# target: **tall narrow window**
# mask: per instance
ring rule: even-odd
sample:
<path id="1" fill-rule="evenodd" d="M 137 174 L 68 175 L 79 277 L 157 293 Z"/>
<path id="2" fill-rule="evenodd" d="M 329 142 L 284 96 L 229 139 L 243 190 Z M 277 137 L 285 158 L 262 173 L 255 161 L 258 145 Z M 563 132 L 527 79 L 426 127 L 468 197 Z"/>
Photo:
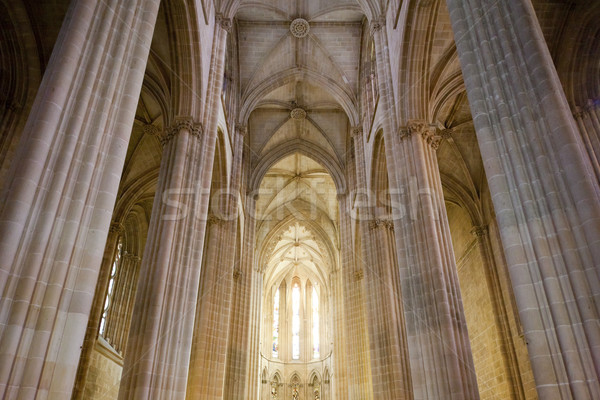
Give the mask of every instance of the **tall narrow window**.
<path id="1" fill-rule="evenodd" d="M 292 291 L 292 359 L 300 359 L 300 287 L 297 282 L 293 284 Z"/>
<path id="2" fill-rule="evenodd" d="M 320 351 L 319 322 L 319 299 L 316 287 L 313 287 L 312 292 L 312 297 L 311 301 L 312 305 L 312 328 L 313 350 L 313 358 L 320 358 Z"/>
<path id="3" fill-rule="evenodd" d="M 115 281 L 120 263 L 122 255 L 122 243 L 119 238 L 117 249 L 111 268 L 108 286 L 103 308 L 101 319 L 99 332 L 108 342 L 109 338 L 106 337 L 106 326 L 107 316 L 109 311 L 112 304 L 112 300 L 114 289 Z"/>
<path id="4" fill-rule="evenodd" d="M 280 295 L 280 291 L 278 287 L 274 296 L 273 303 L 273 344 L 272 355 L 274 358 L 278 358 L 279 342 L 279 317 Z"/>

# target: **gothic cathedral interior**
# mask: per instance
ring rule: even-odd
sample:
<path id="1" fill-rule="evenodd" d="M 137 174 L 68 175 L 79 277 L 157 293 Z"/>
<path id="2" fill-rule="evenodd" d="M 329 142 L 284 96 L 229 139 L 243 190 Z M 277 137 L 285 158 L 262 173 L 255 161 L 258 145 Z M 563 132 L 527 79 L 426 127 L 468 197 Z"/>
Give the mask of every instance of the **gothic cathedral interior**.
<path id="1" fill-rule="evenodd" d="M 600 399 L 600 0 L 0 0 L 0 399 L 73 400 L 345 400 Z"/>

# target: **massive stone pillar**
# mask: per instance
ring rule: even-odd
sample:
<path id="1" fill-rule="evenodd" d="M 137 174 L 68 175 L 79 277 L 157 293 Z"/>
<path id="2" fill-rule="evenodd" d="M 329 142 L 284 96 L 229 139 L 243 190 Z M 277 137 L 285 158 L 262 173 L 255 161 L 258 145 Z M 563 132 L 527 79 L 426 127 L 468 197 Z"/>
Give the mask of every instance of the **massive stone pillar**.
<path id="1" fill-rule="evenodd" d="M 70 6 L 25 129 L 9 176 L 0 214 L 0 330 L 0 398 L 68 398 L 71 394 L 94 292 L 143 78 L 159 4 L 158 0 L 137 0 L 132 2 L 80 0 Z"/>
<path id="2" fill-rule="evenodd" d="M 394 201 L 404 206 L 396 217 L 394 227 L 396 235 L 402 295 L 407 331 L 414 399 L 439 398 L 464 399 L 477 399 L 479 396 L 456 267 L 435 151 L 440 138 L 435 134 L 435 130 L 422 121 L 412 121 L 395 137 L 391 137 L 385 143 L 393 143 L 394 148 L 393 157 L 389 157 L 397 171 L 399 198 Z"/>
<path id="3" fill-rule="evenodd" d="M 373 389 L 373 398 L 397 400 L 412 398 L 409 368 L 407 360 L 408 356 L 400 289 L 393 231 L 393 224 L 391 220 L 371 220 L 370 207 L 365 207 L 359 222 L 364 273 L 364 284 L 366 307 L 366 319 L 369 335 L 370 372 Z M 353 135 L 355 153 L 357 184 L 363 193 L 367 193 L 364 140 L 361 128 L 354 128 Z"/>
<path id="4" fill-rule="evenodd" d="M 598 323 L 600 302 L 600 189 L 564 95 L 530 0 L 516 0 L 507 2 L 447 0 L 472 113 L 517 303 L 524 329 L 538 392 L 540 398 L 565 399 L 600 398 L 600 327 Z"/>
<path id="5" fill-rule="evenodd" d="M 207 252 L 203 264 L 195 323 L 194 334 L 186 399 L 223 399 L 225 395 L 227 370 L 228 357 L 232 296 L 232 289 L 241 272 L 234 265 L 236 250 L 238 198 L 241 178 L 242 150 L 245 130 L 238 128 L 233 134 L 233 164 L 231 170 L 231 182 L 225 193 L 217 193 L 213 190 L 212 207 L 208 222 Z M 226 181 L 226 177 L 221 177 Z"/>
<path id="6" fill-rule="evenodd" d="M 260 308 L 260 297 L 262 286 L 256 286 L 257 281 L 261 282 L 260 273 L 253 268 L 254 263 L 255 231 L 256 221 L 254 212 L 255 202 L 252 195 L 246 195 L 244 201 L 245 210 L 240 210 L 243 217 L 243 224 L 240 228 L 240 244 L 241 254 L 236 252 L 233 265 L 233 286 L 229 332 L 229 338 L 227 346 L 227 359 L 225 389 L 224 399 L 234 400 L 241 398 L 256 398 L 258 393 L 260 340 L 259 334 Z M 245 127 L 241 126 L 238 129 L 238 140 L 235 154 L 237 154 L 235 161 L 236 165 L 232 170 L 239 168 L 238 175 L 240 181 L 236 188 L 245 192 L 245 186 L 242 182 L 243 171 L 248 172 L 249 147 L 243 147 L 244 137 L 247 132 Z"/>
<path id="7" fill-rule="evenodd" d="M 179 117 L 166 133 L 157 189 L 139 279 L 134 310 L 127 347 L 119 398 L 124 400 L 137 399 L 184 399 L 186 393 L 200 280 L 201 268 L 216 140 L 219 102 L 222 85 L 226 38 L 230 21 L 216 19 L 211 65 L 203 120 L 199 122 L 190 117 Z"/>
<path id="8" fill-rule="evenodd" d="M 394 230 L 410 362 L 410 374 L 414 399 L 440 398 L 457 399 L 479 399 L 476 379 L 462 302 L 447 216 L 443 200 L 443 194 L 435 150 L 440 139 L 424 121 L 403 121 L 408 125 L 398 131 L 398 118 L 395 113 L 393 87 L 385 20 L 373 20 L 370 26 L 375 43 L 381 106 L 384 114 L 384 138 L 394 222 Z"/>
<path id="9" fill-rule="evenodd" d="M 340 398 L 357 399 L 363 399 L 372 398 L 370 375 L 369 367 L 367 330 L 364 304 L 365 302 L 362 285 L 362 280 L 364 276 L 364 263 L 360 255 L 355 252 L 355 241 L 352 233 L 351 202 L 351 196 L 345 194 L 338 197 L 340 220 L 340 252 L 341 266 L 340 270 L 343 292 L 343 300 L 345 343 L 344 354 L 346 362 L 343 370 L 346 374 L 347 388 L 342 388 L 334 382 L 337 394 Z M 347 393 L 347 397 L 342 397 L 345 393 Z"/>
<path id="10" fill-rule="evenodd" d="M 576 107 L 576 111 L 574 114 L 582 139 L 590 159 L 594 171 L 596 175 L 596 179 L 600 182 L 600 99 L 595 100 L 590 99 L 585 107 Z"/>
<path id="11" fill-rule="evenodd" d="M 206 221 L 207 195 L 211 179 L 202 176 L 202 169 L 211 164 L 214 147 L 207 149 L 207 143 L 213 136 L 204 133 L 200 124 L 187 120 L 179 120 L 166 135 L 157 191 L 155 198 L 136 296 L 134 312 L 130 330 L 119 395 L 121 399 L 177 399 L 184 398 L 185 394 L 194 318 L 196 307 L 204 231 Z"/>

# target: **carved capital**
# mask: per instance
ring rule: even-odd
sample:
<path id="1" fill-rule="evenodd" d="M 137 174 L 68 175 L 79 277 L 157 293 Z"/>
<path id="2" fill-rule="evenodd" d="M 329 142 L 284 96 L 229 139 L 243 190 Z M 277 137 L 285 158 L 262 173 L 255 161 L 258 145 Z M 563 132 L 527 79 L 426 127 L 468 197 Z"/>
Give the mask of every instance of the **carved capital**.
<path id="1" fill-rule="evenodd" d="M 215 17 L 215 21 L 217 25 L 218 25 L 224 30 L 229 33 L 231 32 L 232 26 L 232 22 L 231 18 L 226 18 L 223 14 L 219 13 L 217 13 Z"/>
<path id="2" fill-rule="evenodd" d="M 118 222 L 111 222 L 111 224 L 109 230 L 110 233 L 120 233 L 124 231 L 124 225 Z"/>
<path id="3" fill-rule="evenodd" d="M 381 16 L 377 18 L 370 22 L 369 29 L 370 31 L 370 35 L 373 36 L 384 28 L 386 24 L 385 16 Z"/>
<path id="4" fill-rule="evenodd" d="M 441 139 L 446 140 L 448 140 L 452 138 L 453 129 L 444 129 L 442 131 L 441 129 L 440 135 Z"/>
<path id="5" fill-rule="evenodd" d="M 163 146 L 170 142 L 173 138 L 183 130 L 187 130 L 192 136 L 199 138 L 203 135 L 203 128 L 201 123 L 195 123 L 192 118 L 178 118 L 171 127 L 165 129 L 165 133 L 161 139 L 161 143 Z"/>
<path id="6" fill-rule="evenodd" d="M 354 277 L 356 281 L 362 280 L 364 277 L 364 273 L 363 269 L 357 269 L 354 273 Z"/>
<path id="7" fill-rule="evenodd" d="M 161 131 L 160 128 L 152 124 L 145 124 L 142 129 L 144 134 L 144 135 L 155 136 L 159 136 Z"/>
<path id="8" fill-rule="evenodd" d="M 351 128 L 351 136 L 355 138 L 357 138 L 362 137 L 363 133 L 363 129 L 362 126 L 356 126 Z"/>
<path id="9" fill-rule="evenodd" d="M 247 126 L 243 124 L 236 124 L 236 131 L 240 136 L 245 137 L 247 133 Z"/>
<path id="10" fill-rule="evenodd" d="M 242 277 L 243 273 L 241 269 L 239 268 L 235 268 L 233 272 L 233 276 L 234 280 L 239 280 L 240 277 Z"/>
<path id="11" fill-rule="evenodd" d="M 413 135 L 418 135 L 422 137 L 422 139 L 434 149 L 436 150 L 439 146 L 442 136 L 438 135 L 435 126 L 429 124 L 422 120 L 409 120 L 406 128 L 401 128 L 399 132 L 400 138 L 403 139 L 411 137 Z"/>
<path id="12" fill-rule="evenodd" d="M 482 225 L 484 226 L 476 226 L 472 227 L 471 232 L 474 236 L 479 237 L 483 237 L 488 235 L 488 226 L 486 225 Z"/>
<path id="13" fill-rule="evenodd" d="M 373 230 L 380 228 L 384 228 L 389 230 L 392 231 L 394 230 L 393 222 L 389 220 L 385 219 L 374 219 L 369 223 L 369 227 L 372 231 Z"/>

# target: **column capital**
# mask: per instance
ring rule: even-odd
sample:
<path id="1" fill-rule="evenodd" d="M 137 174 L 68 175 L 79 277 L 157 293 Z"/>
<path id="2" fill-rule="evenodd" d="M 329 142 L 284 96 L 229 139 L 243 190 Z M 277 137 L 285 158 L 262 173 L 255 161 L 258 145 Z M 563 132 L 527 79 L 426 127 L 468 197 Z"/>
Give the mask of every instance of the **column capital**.
<path id="1" fill-rule="evenodd" d="M 351 127 L 351 136 L 354 138 L 362 137 L 363 133 L 363 129 L 362 126 L 353 126 L 355 127 Z"/>
<path id="2" fill-rule="evenodd" d="M 488 235 L 488 226 L 486 225 L 483 225 L 479 226 L 473 226 L 470 233 L 477 237 L 483 237 Z"/>
<path id="3" fill-rule="evenodd" d="M 241 136 L 244 137 L 246 136 L 248 131 L 247 126 L 247 125 L 239 123 L 237 123 L 235 128 L 236 132 Z"/>
<path id="4" fill-rule="evenodd" d="M 386 24 L 386 20 L 384 15 L 383 15 L 374 19 L 370 22 L 369 27 L 370 35 L 373 36 L 384 28 Z"/>
<path id="5" fill-rule="evenodd" d="M 358 269 L 354 272 L 354 277 L 356 281 L 362 280 L 364 277 L 364 272 L 362 268 Z"/>
<path id="6" fill-rule="evenodd" d="M 386 219 L 375 219 L 371 221 L 370 220 L 369 227 L 372 231 L 373 230 L 380 228 L 384 228 L 393 231 L 394 229 L 393 221 Z"/>
<path id="7" fill-rule="evenodd" d="M 109 230 L 110 233 L 120 233 L 124 231 L 124 226 L 121 222 L 112 221 Z"/>
<path id="8" fill-rule="evenodd" d="M 435 151 L 439 146 L 442 136 L 437 134 L 437 128 L 433 125 L 428 124 L 425 120 L 409 120 L 406 126 L 399 129 L 399 135 L 401 139 L 405 139 L 411 137 L 413 134 L 421 136 L 425 142 L 431 146 Z"/>
<path id="9" fill-rule="evenodd" d="M 145 124 L 142 128 L 144 135 L 148 135 L 150 136 L 157 137 L 160 135 L 161 129 L 157 126 L 151 123 L 149 124 Z"/>
<path id="10" fill-rule="evenodd" d="M 192 136 L 199 138 L 203 135 L 203 127 L 201 123 L 195 121 L 190 117 L 180 117 L 175 119 L 174 123 L 168 128 L 166 128 L 163 136 L 161 139 L 161 143 L 163 146 L 167 144 L 179 133 L 183 130 L 187 130 Z"/>
<path id="11" fill-rule="evenodd" d="M 218 25 L 224 30 L 229 33 L 231 33 L 232 27 L 232 20 L 233 19 L 225 17 L 222 13 L 217 13 L 215 17 L 215 21 L 217 25 Z"/>

